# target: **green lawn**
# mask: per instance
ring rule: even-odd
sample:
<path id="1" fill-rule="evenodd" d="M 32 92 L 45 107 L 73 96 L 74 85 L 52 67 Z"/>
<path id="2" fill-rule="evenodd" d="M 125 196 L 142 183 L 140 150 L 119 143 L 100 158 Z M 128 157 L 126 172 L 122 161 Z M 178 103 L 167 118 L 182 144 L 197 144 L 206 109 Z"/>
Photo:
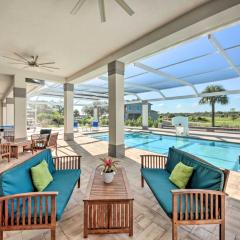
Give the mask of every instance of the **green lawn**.
<path id="1" fill-rule="evenodd" d="M 215 117 L 215 126 L 220 127 L 240 128 L 240 118 L 234 119 L 234 120 L 230 117 Z M 196 126 L 209 127 L 211 126 L 211 117 L 202 117 L 207 120 L 205 121 L 197 121 L 199 120 L 194 121 L 190 121 L 190 123 L 192 126 Z"/>

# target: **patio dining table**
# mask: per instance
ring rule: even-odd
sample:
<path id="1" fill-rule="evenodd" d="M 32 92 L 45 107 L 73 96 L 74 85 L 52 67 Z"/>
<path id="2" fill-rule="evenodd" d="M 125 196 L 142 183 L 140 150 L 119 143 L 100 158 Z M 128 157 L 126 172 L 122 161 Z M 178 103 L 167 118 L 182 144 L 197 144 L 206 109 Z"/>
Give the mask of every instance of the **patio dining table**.
<path id="1" fill-rule="evenodd" d="M 46 148 L 47 143 L 49 136 L 49 134 L 35 134 L 37 135 L 32 135 L 31 138 L 33 143 L 34 141 L 34 145 L 35 149 L 42 149 Z"/>

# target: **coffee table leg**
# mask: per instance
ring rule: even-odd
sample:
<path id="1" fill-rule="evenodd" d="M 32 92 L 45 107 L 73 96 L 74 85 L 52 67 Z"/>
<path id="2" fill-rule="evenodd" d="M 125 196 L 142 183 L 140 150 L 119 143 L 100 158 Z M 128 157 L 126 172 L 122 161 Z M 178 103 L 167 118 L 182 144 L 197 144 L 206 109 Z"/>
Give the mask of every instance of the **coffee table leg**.
<path id="1" fill-rule="evenodd" d="M 129 222 L 130 220 L 129 225 L 130 223 L 129 229 L 130 227 L 129 232 L 129 236 L 133 236 L 133 203 L 132 199 L 129 203 Z"/>
<path id="2" fill-rule="evenodd" d="M 88 236 L 88 202 L 86 201 L 84 201 L 84 228 L 83 232 L 84 238 L 87 238 Z"/>

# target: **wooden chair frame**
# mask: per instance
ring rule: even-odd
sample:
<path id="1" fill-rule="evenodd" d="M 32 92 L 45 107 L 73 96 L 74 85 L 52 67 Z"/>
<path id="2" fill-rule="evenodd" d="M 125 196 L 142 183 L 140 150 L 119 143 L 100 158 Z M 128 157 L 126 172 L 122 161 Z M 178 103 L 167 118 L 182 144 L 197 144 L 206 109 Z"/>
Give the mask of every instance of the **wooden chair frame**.
<path id="1" fill-rule="evenodd" d="M 35 141 L 31 139 L 30 141 L 29 139 L 29 144 L 25 146 L 23 146 L 23 152 L 31 151 L 33 155 L 35 151 L 36 153 L 37 151 L 37 149 L 35 147 Z"/>
<path id="2" fill-rule="evenodd" d="M 226 193 L 225 193 L 229 172 L 228 170 L 223 170 L 219 169 L 224 172 L 224 176 L 225 178 L 223 192 L 219 191 L 208 190 L 202 189 L 180 189 L 171 191 L 173 196 L 172 201 L 173 216 L 172 217 L 172 240 L 177 240 L 178 236 L 177 227 L 181 225 L 190 225 L 213 224 L 219 224 L 219 240 L 225 240 L 225 199 Z M 167 161 L 167 156 L 161 155 L 141 155 L 141 168 L 164 169 Z M 141 186 L 144 187 L 144 178 L 141 174 Z"/>
<path id="3" fill-rule="evenodd" d="M 48 140 L 46 148 L 53 149 L 55 150 L 56 156 L 57 154 L 57 145 L 58 133 L 51 133 L 49 137 L 49 140 Z"/>
<path id="4" fill-rule="evenodd" d="M 58 192 L 28 192 L 30 193 L 25 193 L 0 197 L 0 240 L 3 240 L 3 231 L 35 230 L 40 229 L 51 229 L 51 240 L 56 240 L 56 199 Z M 65 156 L 61 157 L 54 157 L 53 160 L 56 170 L 79 169 L 80 171 L 81 163 L 81 156 Z M 34 207 L 34 216 L 32 216 L 31 211 L 32 207 Z M 39 209 L 37 209 L 37 203 L 39 199 L 40 203 Z M 47 209 L 51 209 L 51 215 L 49 216 Z M 78 188 L 80 188 L 80 176 L 78 182 Z M 49 207 L 49 202 L 52 204 Z"/>
<path id="5" fill-rule="evenodd" d="M 0 155 L 3 159 L 3 157 L 7 157 L 8 158 L 8 162 L 10 161 L 11 153 L 11 147 L 10 143 L 4 143 L 0 144 Z"/>

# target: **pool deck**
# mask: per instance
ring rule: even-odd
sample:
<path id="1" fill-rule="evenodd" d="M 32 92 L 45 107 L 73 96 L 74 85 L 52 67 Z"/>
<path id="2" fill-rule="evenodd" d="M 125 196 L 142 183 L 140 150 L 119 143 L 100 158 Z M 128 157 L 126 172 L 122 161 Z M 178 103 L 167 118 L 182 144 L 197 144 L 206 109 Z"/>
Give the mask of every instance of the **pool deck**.
<path id="1" fill-rule="evenodd" d="M 189 133 L 189 137 L 201 139 L 216 141 L 223 141 L 235 143 L 240 143 L 240 131 L 236 133 L 237 132 L 211 132 L 195 130 L 190 130 Z M 149 130 L 142 130 L 141 128 L 133 127 L 126 127 L 126 130 L 140 131 L 149 132 L 166 135 L 172 136 L 176 136 L 175 132 L 177 132 L 173 129 L 169 129 L 155 128 L 149 128 Z"/>
<path id="2" fill-rule="evenodd" d="M 122 166 L 126 168 L 127 176 L 134 195 L 134 236 L 129 238 L 126 234 L 103 235 L 93 235 L 87 238 L 93 240 L 97 239 L 110 240 L 120 239 L 155 240 L 171 240 L 171 222 L 160 207 L 147 185 L 142 189 L 140 186 L 140 154 L 145 154 L 149 152 L 129 147 L 126 151 L 126 157 L 120 160 Z M 96 167 L 99 162 L 99 158 L 107 155 L 108 143 L 85 136 L 80 133 L 76 133 L 74 141 L 66 142 L 62 140 L 62 134 L 60 134 L 58 155 L 82 155 L 82 164 L 81 189 L 75 189 L 67 208 L 65 211 L 61 220 L 57 226 L 57 240 L 68 240 L 83 239 L 83 201 L 84 195 L 91 172 Z M 226 240 L 233 240 L 240 239 L 240 175 L 231 175 L 227 190 L 230 196 L 227 197 L 226 212 Z M 218 239 L 218 227 L 215 225 L 206 225 L 204 226 L 188 226 L 179 228 L 179 239 L 194 240 L 214 240 Z M 42 230 L 40 231 L 20 231 L 4 233 L 5 240 L 45 240 L 50 239 L 49 231 Z M 0 162 L 0 171 L 6 169 L 22 162 L 31 156 L 31 153 L 22 155 L 19 160 L 13 159 L 8 164 L 6 159 Z M 230 194 L 233 189 L 235 189 L 235 194 Z"/>

